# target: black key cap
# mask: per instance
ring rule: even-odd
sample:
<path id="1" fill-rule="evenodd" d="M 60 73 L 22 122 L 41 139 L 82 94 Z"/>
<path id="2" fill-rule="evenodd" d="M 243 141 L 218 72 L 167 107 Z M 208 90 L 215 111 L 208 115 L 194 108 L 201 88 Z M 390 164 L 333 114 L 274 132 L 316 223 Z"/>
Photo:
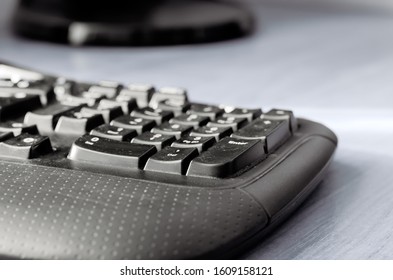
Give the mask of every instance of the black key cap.
<path id="1" fill-rule="evenodd" d="M 132 129 L 136 130 L 138 134 L 141 134 L 146 131 L 150 131 L 156 124 L 155 121 L 145 119 L 137 117 L 127 116 L 124 116 L 117 118 L 110 123 L 111 125 L 128 129 Z"/>
<path id="2" fill-rule="evenodd" d="M 297 129 L 298 127 L 297 120 L 294 115 L 292 111 L 276 109 L 273 109 L 268 112 L 262 115 L 261 117 L 262 119 L 273 120 L 277 120 L 288 121 L 289 126 L 292 133 L 294 133 Z"/>
<path id="3" fill-rule="evenodd" d="M 103 97 L 111 99 L 116 97 L 118 93 L 122 87 L 120 84 L 112 82 L 108 82 L 105 81 L 101 82 L 97 85 L 92 85 L 88 90 L 86 94 L 94 94 L 100 95 Z"/>
<path id="4" fill-rule="evenodd" d="M 151 130 L 153 133 L 157 133 L 167 135 L 171 135 L 176 137 L 176 139 L 179 139 L 184 135 L 189 132 L 193 129 L 193 127 L 189 125 L 176 124 L 176 123 L 173 124 L 166 122 L 157 127 L 155 127 Z"/>
<path id="5" fill-rule="evenodd" d="M 60 100 L 59 101 L 64 104 L 70 105 L 71 106 L 75 106 L 86 105 L 91 107 L 95 105 L 100 99 L 84 97 L 80 97 L 67 95 L 68 96 L 65 96 Z"/>
<path id="6" fill-rule="evenodd" d="M 69 80 L 63 77 L 60 77 L 56 79 L 53 90 L 55 94 L 57 100 L 61 100 L 64 99 L 65 96 L 72 95 L 75 93 L 79 93 L 78 90 L 78 85 L 75 81 Z"/>
<path id="7" fill-rule="evenodd" d="M 197 129 L 198 127 L 206 125 L 210 119 L 208 117 L 196 115 L 196 114 L 183 114 L 173 118 L 168 122 L 173 123 L 175 123 L 183 125 L 190 125 L 194 127 L 194 129 Z"/>
<path id="8" fill-rule="evenodd" d="M 134 138 L 131 142 L 134 143 L 148 145 L 154 145 L 157 149 L 158 151 L 165 147 L 169 145 L 177 139 L 174 136 L 168 135 L 159 134 L 150 132 L 146 132 Z"/>
<path id="9" fill-rule="evenodd" d="M 233 132 L 232 128 L 228 127 L 210 127 L 204 126 L 206 127 L 201 127 L 196 130 L 190 132 L 190 136 L 210 137 L 211 136 L 215 137 L 215 138 L 217 142 L 221 139 L 225 137 L 230 136 Z"/>
<path id="10" fill-rule="evenodd" d="M 181 100 L 174 100 L 169 99 L 159 102 L 158 106 L 157 108 L 165 111 L 169 111 L 173 112 L 174 116 L 178 116 L 185 112 L 189 109 L 191 105 L 188 103 Z"/>
<path id="11" fill-rule="evenodd" d="M 104 124 L 94 129 L 90 132 L 90 135 L 101 137 L 118 141 L 123 141 L 130 142 L 131 140 L 132 139 L 138 135 L 136 131 L 119 127 L 113 126 L 108 124 Z"/>
<path id="12" fill-rule="evenodd" d="M 160 151 L 156 154 L 151 157 L 147 162 L 144 170 L 182 175 L 185 174 L 192 159 L 193 159 L 199 155 L 197 149 L 193 148 L 184 148 L 166 147 Z"/>
<path id="13" fill-rule="evenodd" d="M 226 117 L 241 118 L 245 118 L 250 122 L 258 117 L 262 114 L 262 110 L 260 109 L 253 109 L 235 108 L 231 108 L 227 107 L 223 109 L 225 110 L 225 112 L 223 116 Z"/>
<path id="14" fill-rule="evenodd" d="M 56 133 L 64 135 L 76 135 L 81 136 L 89 132 L 93 129 L 105 123 L 104 119 L 103 119 L 102 115 L 95 114 L 91 114 L 80 111 L 81 112 L 74 112 L 66 114 L 60 117 L 59 121 L 57 123 L 55 130 Z"/>
<path id="15" fill-rule="evenodd" d="M 11 132 L 0 132 L 0 142 L 7 140 L 15 136 L 14 135 L 12 132 Z"/>
<path id="16" fill-rule="evenodd" d="M 132 99 L 127 101 L 118 101 L 112 100 L 104 99 L 99 102 L 98 109 L 108 109 L 117 107 L 121 107 L 123 112 L 123 114 L 127 115 L 131 113 L 131 111 L 137 108 L 137 104 L 135 100 L 136 99 Z"/>
<path id="17" fill-rule="evenodd" d="M 40 84 L 32 86 L 27 82 L 23 81 L 28 86 L 27 88 L 21 87 L 20 86 L 22 82 L 19 82 L 15 85 L 11 87 L 2 87 L 0 83 L 0 92 L 6 93 L 13 94 L 23 93 L 29 96 L 37 96 L 41 99 L 40 100 L 42 106 L 46 106 L 50 101 L 54 99 L 54 95 L 52 86 L 45 84 Z"/>
<path id="18" fill-rule="evenodd" d="M 98 165 L 102 165 L 116 168 L 127 169 L 143 169 L 144 166 L 149 157 L 156 153 L 157 149 L 153 146 L 122 142 L 112 140 L 95 136 L 85 135 L 74 142 L 69 153 L 68 157 L 70 160 L 87 164 Z"/>
<path id="19" fill-rule="evenodd" d="M 168 111 L 163 111 L 159 109 L 153 109 L 149 107 L 145 107 L 147 108 L 137 109 L 131 112 L 131 116 L 155 121 L 157 125 L 159 125 L 164 122 L 169 120 L 170 119 L 174 116 L 172 112 Z"/>
<path id="20" fill-rule="evenodd" d="M 92 107 L 85 107 L 81 109 L 81 113 L 85 114 L 96 115 L 102 115 L 103 119 L 104 119 L 105 123 L 109 123 L 114 119 L 123 115 L 123 111 L 121 107 L 117 107 L 102 109 L 100 107 L 96 106 Z"/>
<path id="21" fill-rule="evenodd" d="M 150 85 L 138 84 L 131 84 L 126 88 L 122 89 L 116 99 L 117 101 L 121 101 L 136 100 L 138 107 L 142 108 L 148 106 L 150 100 L 152 96 L 155 91 L 154 87 Z"/>
<path id="22" fill-rule="evenodd" d="M 185 103 L 188 101 L 187 92 L 184 88 L 172 87 L 161 87 L 157 92 L 152 95 L 149 105 L 150 107 L 157 108 L 158 104 L 162 101 L 167 100 L 181 102 Z"/>
<path id="23" fill-rule="evenodd" d="M 218 117 L 216 120 L 212 121 L 207 124 L 208 127 L 228 127 L 232 128 L 233 131 L 237 131 L 240 128 L 247 124 L 247 119 L 245 118 L 224 117 Z"/>
<path id="24" fill-rule="evenodd" d="M 187 113 L 190 114 L 195 114 L 200 116 L 209 117 L 211 121 L 212 120 L 215 120 L 218 116 L 223 114 L 225 110 L 216 106 L 201 104 L 192 104 L 190 108 Z"/>
<path id="25" fill-rule="evenodd" d="M 16 136 L 18 136 L 23 133 L 36 134 L 38 134 L 38 130 L 36 126 L 37 125 L 25 125 L 22 120 L 18 120 L 20 121 L 8 121 L 0 123 L 0 132 L 11 132 Z"/>
<path id="26" fill-rule="evenodd" d="M 243 169 L 265 158 L 266 157 L 263 144 L 260 140 L 248 140 L 236 139 L 229 137 L 223 139 L 208 150 L 192 161 L 188 170 L 187 175 L 194 176 L 226 177 L 233 175 Z"/>
<path id="27" fill-rule="evenodd" d="M 56 103 L 47 107 L 31 112 L 28 112 L 25 116 L 24 120 L 24 124 L 28 126 L 36 125 L 39 131 L 39 133 L 43 135 L 52 134 L 56 125 L 58 121 L 61 116 L 69 113 L 76 112 L 80 111 L 83 106 L 72 106 L 60 103 Z"/>
<path id="28" fill-rule="evenodd" d="M 53 151 L 49 138 L 44 136 L 26 134 L 22 134 L 14 138 L 12 138 L 0 143 L 0 157 L 16 158 L 21 159 L 30 159 L 38 157 L 44 155 Z"/>
<path id="29" fill-rule="evenodd" d="M 272 120 L 256 119 L 252 123 L 232 134 L 231 138 L 232 137 L 240 139 L 245 139 L 249 140 L 254 139 L 261 139 L 265 146 L 266 153 L 270 153 L 274 151 L 277 147 L 288 139 L 291 135 L 288 124 L 288 121 L 276 121 Z"/>
<path id="30" fill-rule="evenodd" d="M 118 91 L 120 91 L 123 87 L 123 85 L 115 81 L 113 81 L 103 80 L 98 83 L 98 86 L 108 88 L 113 88 L 117 90 Z"/>
<path id="31" fill-rule="evenodd" d="M 30 96 L 24 93 L 19 93 L 13 94 L 5 93 L 1 94 L 0 92 L 0 121 L 4 121 L 5 119 L 9 119 L 13 117 L 20 116 L 27 112 L 41 107 L 41 102 L 39 96 Z M 4 96 L 10 95 L 10 97 L 6 97 Z"/>
<path id="32" fill-rule="evenodd" d="M 172 147 L 183 148 L 197 148 L 200 153 L 206 150 L 212 146 L 216 143 L 216 141 L 214 137 L 209 137 L 189 136 L 185 136 L 183 137 L 172 144 Z"/>
<path id="33" fill-rule="evenodd" d="M 81 97 L 83 98 L 90 99 L 94 99 L 96 102 L 105 98 L 107 98 L 106 94 L 101 92 L 94 92 L 86 91 L 82 93 Z"/>

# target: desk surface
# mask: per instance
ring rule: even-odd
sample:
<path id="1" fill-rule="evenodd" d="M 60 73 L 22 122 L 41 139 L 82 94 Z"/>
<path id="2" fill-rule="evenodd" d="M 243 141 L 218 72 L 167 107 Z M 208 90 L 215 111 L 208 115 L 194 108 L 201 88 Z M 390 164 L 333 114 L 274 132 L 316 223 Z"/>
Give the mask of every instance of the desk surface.
<path id="1" fill-rule="evenodd" d="M 192 46 L 137 48 L 98 47 L 76 48 L 15 38 L 10 34 L 7 24 L 14 0 L 2 0 L 0 4 L 0 58 L 48 72 L 81 80 L 94 81 L 105 79 L 127 82 L 152 82 L 158 85 L 179 85 L 187 87 L 193 100 L 253 107 L 259 103 L 264 108 L 277 107 L 294 109 L 295 114 L 325 123 L 337 133 L 340 141 L 336 156 L 324 182 L 291 218 L 244 257 L 251 259 L 393 259 L 393 79 L 393 16 L 385 12 L 357 10 L 324 9 L 268 4 L 255 0 L 249 1 L 259 18 L 258 29 L 255 35 L 249 38 L 221 43 Z"/>

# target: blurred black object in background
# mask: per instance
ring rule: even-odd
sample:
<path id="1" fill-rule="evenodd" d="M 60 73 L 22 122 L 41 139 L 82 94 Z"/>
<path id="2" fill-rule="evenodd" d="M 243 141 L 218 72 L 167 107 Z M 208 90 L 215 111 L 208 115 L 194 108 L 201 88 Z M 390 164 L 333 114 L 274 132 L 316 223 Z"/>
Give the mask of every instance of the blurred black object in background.
<path id="1" fill-rule="evenodd" d="M 249 11 L 238 3 L 219 0 L 20 0 L 19 4 L 14 17 L 13 25 L 16 33 L 33 38 L 80 45 L 91 44 L 98 45 L 150 45 L 183 44 L 211 42 L 236 38 L 251 33 L 253 26 L 253 19 Z"/>

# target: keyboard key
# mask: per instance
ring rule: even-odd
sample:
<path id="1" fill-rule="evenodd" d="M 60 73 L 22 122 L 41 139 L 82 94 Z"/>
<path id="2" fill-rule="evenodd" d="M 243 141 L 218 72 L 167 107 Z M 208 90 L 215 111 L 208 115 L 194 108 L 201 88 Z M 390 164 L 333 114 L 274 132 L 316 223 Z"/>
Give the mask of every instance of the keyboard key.
<path id="1" fill-rule="evenodd" d="M 224 109 L 220 108 L 216 106 L 207 105 L 201 104 L 192 104 L 190 108 L 187 113 L 190 114 L 195 114 L 200 116 L 209 117 L 211 121 L 212 120 L 215 120 L 217 116 L 221 115 L 224 113 Z"/>
<path id="2" fill-rule="evenodd" d="M 74 93 L 78 93 L 78 85 L 75 81 L 69 80 L 63 77 L 60 77 L 56 79 L 53 90 L 57 100 L 59 101 L 64 99 L 65 96 L 73 95 Z"/>
<path id="3" fill-rule="evenodd" d="M 15 136 L 14 135 L 12 132 L 11 132 L 0 132 L 0 142 L 7 140 Z"/>
<path id="4" fill-rule="evenodd" d="M 122 89 L 116 99 L 118 101 L 123 101 L 136 100 L 138 107 L 142 108 L 148 106 L 150 100 L 152 96 L 155 91 L 154 87 L 150 85 L 138 84 L 131 84 L 126 88 Z"/>
<path id="5" fill-rule="evenodd" d="M 273 120 L 277 120 L 288 121 L 289 126 L 292 133 L 294 133 L 297 129 L 298 127 L 297 120 L 294 115 L 292 111 L 276 109 L 273 109 L 268 112 L 262 115 L 261 117 L 262 119 Z"/>
<path id="6" fill-rule="evenodd" d="M 173 124 L 166 122 L 157 127 L 154 127 L 151 131 L 154 133 L 158 133 L 166 135 L 171 135 L 176 137 L 176 139 L 180 139 L 181 137 L 182 136 L 189 132 L 193 129 L 193 127 L 189 125 L 184 125 L 173 123 L 175 124 Z"/>
<path id="7" fill-rule="evenodd" d="M 131 116 L 155 121 L 157 125 L 159 125 L 164 122 L 169 120 L 170 119 L 174 116 L 172 112 L 168 111 L 163 111 L 159 109 L 154 109 L 147 107 L 141 109 L 137 109 L 131 112 Z"/>
<path id="8" fill-rule="evenodd" d="M 70 106 L 77 106 L 86 105 L 90 107 L 94 106 L 100 99 L 98 99 L 90 97 L 80 97 L 68 95 L 66 96 L 64 96 L 63 99 L 59 100 L 61 103 L 66 104 Z"/>
<path id="9" fill-rule="evenodd" d="M 262 110 L 260 109 L 248 109 L 240 108 L 224 107 L 225 113 L 222 115 L 225 117 L 241 118 L 245 118 L 250 122 L 258 117 L 262 114 Z"/>
<path id="10" fill-rule="evenodd" d="M 170 100 L 172 102 L 180 102 L 185 103 L 188 101 L 187 92 L 184 88 L 172 87 L 163 87 L 153 94 L 150 101 L 149 106 L 153 108 L 157 108 L 158 104 L 162 101 L 166 100 Z"/>
<path id="11" fill-rule="evenodd" d="M 264 144 L 266 153 L 270 153 L 274 151 L 278 146 L 288 139 L 291 135 L 288 124 L 288 121 L 278 121 L 262 119 L 255 119 L 252 123 L 232 134 L 231 138 L 232 137 L 240 139 L 245 139 L 249 140 L 254 139 L 260 139 Z"/>
<path id="12" fill-rule="evenodd" d="M 115 81 L 112 81 L 105 80 L 98 82 L 98 86 L 108 88 L 113 88 L 117 90 L 118 91 L 120 91 L 123 87 L 123 85 Z"/>
<path id="13" fill-rule="evenodd" d="M 168 122 L 176 124 L 186 125 L 193 126 L 195 130 L 196 129 L 207 124 L 209 121 L 210 120 L 209 117 L 196 115 L 197 114 L 183 114 L 173 118 Z"/>
<path id="14" fill-rule="evenodd" d="M 105 123 L 109 123 L 114 119 L 123 115 L 123 111 L 121 107 L 116 107 L 101 109 L 100 107 L 96 106 L 92 107 L 85 107 L 81 109 L 81 113 L 85 114 L 96 115 L 102 115 L 103 119 L 104 119 Z"/>
<path id="15" fill-rule="evenodd" d="M 21 159 L 29 159 L 36 158 L 42 155 L 53 152 L 52 146 L 50 141 L 48 137 L 44 136 L 26 134 L 22 134 L 14 138 L 12 138 L 0 143 L 0 157 L 14 158 Z"/>
<path id="16" fill-rule="evenodd" d="M 80 111 L 83 106 L 72 106 L 60 103 L 57 103 L 31 112 L 29 112 L 25 115 L 24 122 L 25 125 L 28 126 L 36 125 L 38 129 L 40 134 L 45 135 L 52 134 L 56 125 L 58 121 L 62 115 L 71 114 L 72 112 L 76 112 Z"/>
<path id="17" fill-rule="evenodd" d="M 0 78 L 3 79 L 9 79 L 15 82 L 22 80 L 31 81 L 41 81 L 45 79 L 46 78 L 43 74 L 33 71 L 25 69 L 24 69 L 14 66 L 3 64 L 0 61 Z"/>
<path id="18" fill-rule="evenodd" d="M 117 84 L 113 84 L 112 86 L 108 86 L 104 84 L 100 84 L 98 85 L 94 85 L 89 88 L 87 92 L 87 94 L 94 94 L 94 93 L 98 95 L 98 94 L 105 98 L 111 99 L 116 97 L 121 87 L 121 85 Z"/>
<path id="19" fill-rule="evenodd" d="M 252 165 L 266 157 L 263 144 L 260 140 L 250 140 L 236 139 L 229 137 L 223 139 L 211 148 L 192 161 L 186 175 L 195 176 L 200 176 L 219 177 L 224 178 L 235 174 L 248 166 Z"/>
<path id="20" fill-rule="evenodd" d="M 98 109 L 108 109 L 117 107 L 121 107 L 123 114 L 127 115 L 131 113 L 131 111 L 137 108 L 137 104 L 135 100 L 136 99 L 133 99 L 125 101 L 119 101 L 104 99 L 99 102 Z"/>
<path id="21" fill-rule="evenodd" d="M 158 151 L 165 147 L 169 145 L 177 139 L 174 136 L 155 133 L 150 132 L 146 132 L 134 138 L 131 142 L 134 143 L 148 145 L 154 145 L 157 149 Z"/>
<path id="22" fill-rule="evenodd" d="M 99 92 L 92 92 L 86 91 L 82 93 L 81 97 L 87 99 L 94 99 L 96 103 L 97 102 L 105 98 L 107 98 L 105 93 Z"/>
<path id="23" fill-rule="evenodd" d="M 89 132 L 93 129 L 105 123 L 104 119 L 103 119 L 102 115 L 98 114 L 92 114 L 80 111 L 81 112 L 74 112 L 66 114 L 60 117 L 55 129 L 56 133 L 64 135 L 76 135 L 80 136 L 85 134 Z"/>
<path id="24" fill-rule="evenodd" d="M 199 155 L 198 151 L 194 148 L 182 148 L 170 147 L 166 147 L 154 155 L 148 160 L 144 169 L 146 171 L 151 171 L 183 175 L 185 174 L 192 159 L 193 159 Z"/>
<path id="25" fill-rule="evenodd" d="M 234 131 L 237 131 L 239 127 L 240 128 L 247 124 L 247 119 L 245 118 L 225 117 L 218 117 L 216 120 L 212 121 L 207 124 L 208 127 L 219 127 L 230 128 Z"/>
<path id="26" fill-rule="evenodd" d="M 142 134 L 144 132 L 149 131 L 156 125 L 155 121 L 141 118 L 137 117 L 127 116 L 124 116 L 117 118 L 110 123 L 111 125 L 128 129 L 132 129 L 137 131 L 138 134 Z"/>
<path id="27" fill-rule="evenodd" d="M 22 82 L 18 82 L 17 84 L 12 86 L 13 87 L 2 87 L 1 83 L 0 85 L 0 92 L 5 93 L 14 94 L 18 94 L 23 93 L 29 96 L 37 96 L 41 99 L 40 100 L 42 106 L 46 106 L 50 101 L 54 100 L 54 94 L 52 88 L 52 86 L 44 84 L 40 84 L 32 86 L 28 83 L 27 82 L 28 87 L 26 89 L 25 86 L 21 87 L 20 87 Z"/>
<path id="28" fill-rule="evenodd" d="M 215 138 L 217 142 L 221 139 L 225 137 L 230 136 L 233 132 L 232 128 L 230 127 L 210 127 L 204 126 L 206 127 L 201 127 L 195 130 L 190 132 L 190 136 L 210 137 L 211 136 L 215 137 Z"/>
<path id="29" fill-rule="evenodd" d="M 11 80 L 7 78 L 8 79 L 1 79 L 0 77 L 0 86 L 1 90 L 3 90 L 7 88 L 11 88 L 15 86 L 15 85 Z"/>
<path id="30" fill-rule="evenodd" d="M 188 103 L 181 100 L 174 100 L 168 99 L 158 103 L 158 107 L 157 108 L 165 111 L 169 111 L 173 112 L 174 116 L 178 116 L 185 112 L 189 109 L 191 105 Z"/>
<path id="31" fill-rule="evenodd" d="M 98 136 L 101 137 L 118 141 L 122 141 L 129 142 L 135 137 L 139 134 L 135 131 L 137 130 L 132 130 L 114 126 L 108 124 L 104 124 L 94 129 L 90 132 L 90 135 Z"/>
<path id="32" fill-rule="evenodd" d="M 36 96 L 30 96 L 24 93 L 8 94 L 10 93 L 0 93 L 0 121 L 4 121 L 6 119 L 11 119 L 9 118 L 20 116 L 24 114 L 29 111 L 37 109 L 37 108 L 41 107 L 40 97 Z M 10 95 L 8 98 L 4 96 Z"/>
<path id="33" fill-rule="evenodd" d="M 23 123 L 23 119 L 19 121 L 8 121 L 0 123 L 0 132 L 11 132 L 16 136 L 18 136 L 23 133 L 36 134 L 38 134 L 38 130 L 36 126 L 37 125 L 27 125 Z"/>
<path id="34" fill-rule="evenodd" d="M 143 169 L 149 157 L 156 153 L 156 149 L 154 146 L 137 144 L 125 142 L 121 142 L 95 136 L 89 135 L 85 135 L 74 142 L 69 153 L 68 158 L 72 161 L 88 164 L 109 166 L 114 168 L 125 169 Z"/>
<path id="35" fill-rule="evenodd" d="M 216 141 L 214 137 L 210 137 L 190 136 L 185 136 L 183 137 L 172 144 L 172 147 L 181 148 L 197 148 L 200 153 L 206 150 L 215 144 Z"/>

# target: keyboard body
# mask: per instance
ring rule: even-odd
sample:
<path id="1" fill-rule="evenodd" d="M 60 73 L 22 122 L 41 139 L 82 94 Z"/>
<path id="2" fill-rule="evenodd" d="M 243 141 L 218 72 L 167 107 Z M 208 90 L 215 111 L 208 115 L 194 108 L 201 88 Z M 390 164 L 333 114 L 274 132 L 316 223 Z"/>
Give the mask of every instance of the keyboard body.
<path id="1" fill-rule="evenodd" d="M 0 63 L 0 257 L 7 259 L 154 259 L 233 258 L 257 242 L 296 209 L 321 181 L 337 147 L 337 139 L 333 132 L 321 124 L 295 117 L 291 111 L 231 108 L 189 102 L 186 91 L 175 88 L 156 89 L 147 85 L 132 85 L 125 87 L 112 82 L 95 84 L 79 83 Z"/>

